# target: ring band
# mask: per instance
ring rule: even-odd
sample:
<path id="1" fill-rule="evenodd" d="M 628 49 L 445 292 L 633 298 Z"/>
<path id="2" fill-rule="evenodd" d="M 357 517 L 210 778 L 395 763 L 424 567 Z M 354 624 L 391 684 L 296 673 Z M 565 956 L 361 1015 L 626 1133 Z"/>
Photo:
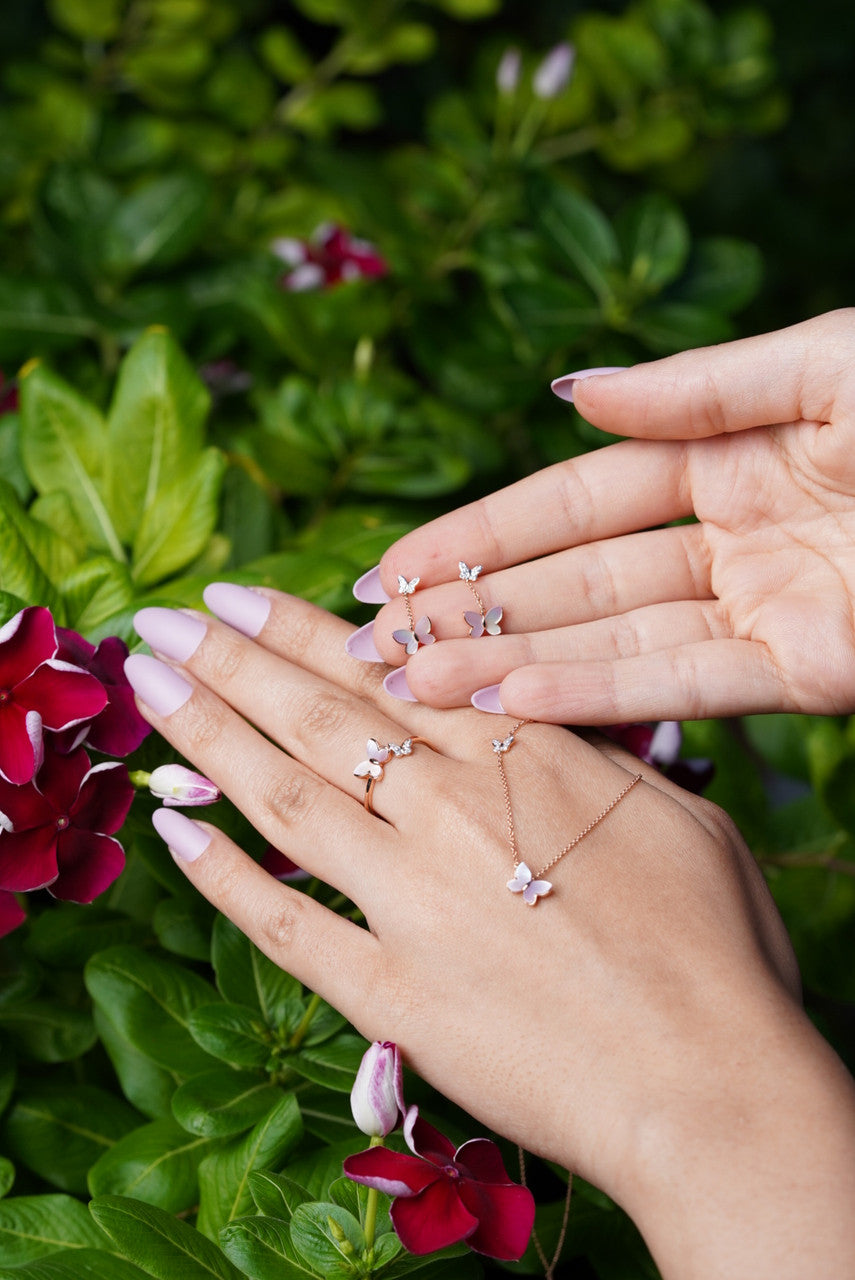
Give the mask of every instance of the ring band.
<path id="1" fill-rule="evenodd" d="M 389 743 L 382 747 L 374 738 L 368 740 L 366 758 L 353 769 L 354 776 L 366 778 L 366 786 L 363 804 L 367 812 L 376 814 L 372 804 L 372 795 L 375 784 L 383 778 L 385 765 L 392 759 L 411 755 L 415 744 L 420 743 L 430 746 L 426 739 L 416 736 L 406 738 L 400 745 Z"/>

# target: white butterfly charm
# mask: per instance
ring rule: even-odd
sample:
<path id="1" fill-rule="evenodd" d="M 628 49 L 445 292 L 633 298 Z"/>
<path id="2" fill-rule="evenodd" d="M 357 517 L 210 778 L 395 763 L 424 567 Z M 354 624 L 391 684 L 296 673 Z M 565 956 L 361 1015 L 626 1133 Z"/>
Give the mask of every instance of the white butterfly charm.
<path id="1" fill-rule="evenodd" d="M 384 764 L 389 760 L 390 750 L 389 746 L 381 747 L 377 741 L 370 738 L 367 742 L 367 758 L 358 764 L 353 771 L 354 775 L 358 777 L 366 777 L 376 780 L 382 777 Z"/>
<path id="2" fill-rule="evenodd" d="M 433 643 L 436 638 L 431 632 L 431 620 L 425 615 L 417 620 L 412 630 L 408 629 L 397 629 L 393 631 L 393 637 L 395 641 L 404 646 L 408 655 L 414 654 L 420 645 L 427 645 Z"/>
<path id="3" fill-rule="evenodd" d="M 482 571 L 482 565 L 477 565 L 470 569 L 464 562 L 459 561 L 459 576 L 461 581 L 474 583 Z"/>
<path id="4" fill-rule="evenodd" d="M 535 906 L 540 898 L 550 894 L 553 886 L 549 881 L 532 878 L 532 873 L 526 863 L 520 862 L 516 869 L 514 878 L 507 882 L 507 888 L 514 893 L 522 893 L 524 901 L 530 906 Z"/>
<path id="5" fill-rule="evenodd" d="M 510 733 L 504 740 L 492 739 L 492 749 L 497 755 L 505 753 L 508 751 L 515 740 L 514 734 Z"/>
<path id="6" fill-rule="evenodd" d="M 482 614 L 474 611 L 464 611 L 464 618 L 470 628 L 470 638 L 477 638 L 486 633 L 493 635 L 501 634 L 500 624 L 503 614 L 502 606 L 495 606 Z"/>
<path id="7" fill-rule="evenodd" d="M 412 579 L 408 580 L 404 575 L 398 574 L 398 595 L 410 595 L 414 592 L 421 578 L 417 576 Z"/>

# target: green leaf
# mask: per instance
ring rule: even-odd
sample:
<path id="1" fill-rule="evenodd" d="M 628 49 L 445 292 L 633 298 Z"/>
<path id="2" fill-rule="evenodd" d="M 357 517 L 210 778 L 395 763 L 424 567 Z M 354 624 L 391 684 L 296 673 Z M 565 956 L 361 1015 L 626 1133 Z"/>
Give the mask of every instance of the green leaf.
<path id="1" fill-rule="evenodd" d="M 50 0 L 50 12 L 57 24 L 73 35 L 86 41 L 109 41 L 117 35 L 121 28 L 123 9 L 122 0 Z"/>
<path id="2" fill-rule="evenodd" d="M 597 329 L 602 323 L 600 311 L 587 289 L 572 281 L 545 277 L 537 281 L 516 283 L 508 286 L 502 293 L 521 333 L 532 347 L 549 351 L 584 337 Z"/>
<path id="3" fill-rule="evenodd" d="M 223 1068 L 217 1068 L 194 1077 L 179 1088 L 172 1099 L 172 1110 L 176 1119 L 188 1132 L 212 1138 L 231 1137 L 244 1132 L 256 1124 L 283 1095 L 280 1088 L 256 1074 Z"/>
<path id="4" fill-rule="evenodd" d="M 21 462 L 19 444 L 19 417 L 17 413 L 7 413 L 0 418 L 0 473 L 15 491 L 17 496 L 22 503 L 26 503 L 32 494 L 32 487 Z"/>
<path id="5" fill-rule="evenodd" d="M 0 1116 L 4 1112 L 12 1096 L 16 1084 L 17 1074 L 15 1060 L 8 1042 L 0 1037 Z"/>
<path id="6" fill-rule="evenodd" d="M 94 904 L 82 906 L 78 904 L 55 902 L 51 908 L 31 920 L 26 945 L 26 952 L 49 966 L 71 968 L 79 968 L 96 952 L 116 944 L 141 941 L 149 935 L 146 926 L 125 916 Z"/>
<path id="7" fill-rule="evenodd" d="M 75 293 L 61 281 L 36 281 L 0 276 L 0 359 L 25 359 L 36 345 L 39 350 L 67 348 L 96 335 L 97 325 Z"/>
<path id="8" fill-rule="evenodd" d="M 335 1204 L 321 1202 L 301 1205 L 295 1210 L 290 1223 L 291 1240 L 296 1250 L 312 1268 L 329 1280 L 335 1277 L 351 1277 L 353 1273 L 353 1260 L 361 1256 L 365 1248 L 365 1239 L 359 1222 L 346 1210 Z M 344 1239 L 338 1239 L 331 1229 L 330 1221 L 335 1223 Z"/>
<path id="9" fill-rule="evenodd" d="M 855 773 L 855 717 L 851 717 L 844 727 L 832 720 L 816 720 L 808 735 L 807 748 L 811 780 L 824 804 L 839 824 L 850 834 L 855 835 L 855 797 L 852 784 Z"/>
<path id="10" fill-rule="evenodd" d="M 86 635 L 92 632 L 104 621 L 122 610 L 131 606 L 135 599 L 128 567 L 104 555 L 86 561 L 58 582 L 66 607 L 68 625 Z"/>
<path id="11" fill-rule="evenodd" d="M 103 1247 L 104 1237 L 79 1201 L 69 1195 L 52 1195 L 8 1197 L 0 1201 L 0 1257 L 6 1267 L 15 1267 L 62 1249 L 75 1250 L 89 1246 L 97 1249 Z"/>
<path id="12" fill-rule="evenodd" d="M 653 303 L 638 310 L 627 326 L 628 330 L 641 339 L 652 351 L 663 354 L 705 345 L 711 345 L 730 340 L 733 336 L 733 326 L 722 314 L 693 304 L 674 301 Z"/>
<path id="13" fill-rule="evenodd" d="M 294 1148 L 302 1134 L 302 1121 L 294 1094 L 288 1094 L 275 1104 L 245 1137 L 206 1157 L 199 1168 L 200 1204 L 198 1219 L 199 1230 L 213 1239 L 227 1222 L 250 1211 L 253 1203 L 248 1179 L 251 1172 L 281 1164 Z"/>
<path id="14" fill-rule="evenodd" d="M 288 1066 L 309 1080 L 337 1091 L 350 1093 L 356 1074 L 367 1047 L 367 1042 L 361 1037 L 350 1034 L 343 1034 L 314 1048 L 308 1048 L 288 1057 Z"/>
<path id="15" fill-rule="evenodd" d="M 263 1067 L 269 1059 L 273 1046 L 269 1031 L 257 1013 L 249 1007 L 220 1002 L 195 1009 L 189 1016 L 188 1026 L 196 1042 L 211 1055 L 236 1067 Z"/>
<path id="16" fill-rule="evenodd" d="M 649 194 L 633 202 L 623 210 L 616 221 L 616 229 L 623 251 L 629 278 L 634 285 L 643 287 L 647 292 L 655 293 L 678 277 L 685 266 L 690 246 L 689 230 L 682 213 L 672 202 L 657 194 Z"/>
<path id="17" fill-rule="evenodd" d="M 250 1192 L 259 1214 L 288 1221 L 298 1205 L 311 1201 L 312 1197 L 307 1190 L 284 1174 L 275 1174 L 268 1170 L 251 1173 L 249 1180 Z"/>
<path id="18" fill-rule="evenodd" d="M 66 572 L 86 556 L 87 548 L 86 534 L 76 514 L 68 494 L 60 489 L 36 498 L 29 507 L 28 513 L 33 520 L 53 531 L 58 537 L 64 556 L 56 555 L 55 564 L 42 563 L 46 573 L 51 577 L 56 573 Z"/>
<path id="19" fill-rule="evenodd" d="M 562 187 L 553 185 L 539 190 L 535 197 L 534 223 L 574 266 L 602 303 L 611 297 L 610 272 L 618 265 L 620 254 L 618 241 L 609 221 L 593 202 L 577 193 Z"/>
<path id="20" fill-rule="evenodd" d="M 266 956 L 225 916 L 219 915 L 215 921 L 212 938 L 211 960 L 215 971 L 217 984 L 225 1000 L 257 1008 L 267 1026 L 275 1029 L 281 1024 L 285 1003 L 304 995 L 301 983 L 283 970 Z"/>
<path id="21" fill-rule="evenodd" d="M 0 576 L 6 596 L 19 598 L 28 603 L 37 603 L 52 607 L 57 597 L 56 591 L 40 564 L 32 546 L 33 536 L 32 523 L 20 504 L 15 492 L 7 482 L 0 478 Z"/>
<path id="22" fill-rule="evenodd" d="M 151 1118 L 168 1117 L 171 1113 L 171 1100 L 179 1080 L 178 1073 L 174 1073 L 154 1064 L 123 1036 L 102 1009 L 96 1007 L 94 1011 L 95 1024 L 101 1041 L 109 1057 L 125 1096 L 140 1112 Z"/>
<path id="23" fill-rule="evenodd" d="M 208 983 L 194 973 L 172 962 L 152 955 L 136 947 L 118 946 L 98 954 L 87 964 L 84 974 L 87 987 L 94 1001 L 105 1011 L 120 1033 L 135 1047 L 158 1065 L 187 1077 L 214 1066 L 210 1057 L 193 1040 L 188 1027 L 189 1015 L 194 1009 L 215 999 L 215 993 Z"/>
<path id="24" fill-rule="evenodd" d="M 86 1248 L 53 1253 L 20 1267 L 8 1270 L 0 1269 L 0 1280 L 145 1280 L 144 1273 L 130 1263 L 119 1258 L 114 1253 Z"/>
<path id="25" fill-rule="evenodd" d="M 145 267 L 170 265 L 181 260 L 199 242 L 208 218 L 211 194 L 209 184 L 201 174 L 188 169 L 180 173 L 151 177 L 120 201 L 105 231 L 103 254 L 104 269 L 122 278 L 130 275 Z"/>
<path id="26" fill-rule="evenodd" d="M 192 472 L 162 490 L 142 515 L 133 547 L 132 556 L 134 578 L 141 585 L 151 585 L 187 566 L 203 551 L 216 526 L 219 500 L 226 463 L 220 451 L 212 447 L 204 451 Z"/>
<path id="27" fill-rule="evenodd" d="M 47 1000 L 32 1000 L 25 1004 L 0 1009 L 0 1024 L 10 1032 L 25 1052 L 37 1061 L 48 1063 L 71 1061 L 89 1050 L 96 1041 L 96 1032 L 90 1014 L 60 1002 Z"/>
<path id="28" fill-rule="evenodd" d="M 210 1140 L 189 1134 L 171 1118 L 155 1120 L 124 1135 L 89 1170 L 89 1190 L 94 1196 L 108 1194 L 127 1195 L 175 1213 L 185 1211 L 197 1202 L 198 1192 L 197 1170 L 200 1162 L 211 1150 Z"/>
<path id="29" fill-rule="evenodd" d="M 0 626 L 2 626 L 19 612 L 27 605 L 27 601 L 20 598 L 5 591 L 0 591 Z M 2 513 L 0 513 L 0 520 L 2 520 Z"/>
<path id="30" fill-rule="evenodd" d="M 316 1277 L 316 1272 L 298 1256 L 292 1243 L 287 1222 L 270 1217 L 244 1217 L 228 1223 L 219 1233 L 219 1240 L 224 1253 L 252 1280 L 305 1280 L 306 1276 Z"/>
<path id="31" fill-rule="evenodd" d="M 157 1208 L 126 1197 L 109 1196 L 95 1199 L 89 1207 L 94 1219 L 113 1241 L 124 1257 L 135 1263 L 156 1280 L 240 1280 L 245 1280 L 218 1248 L 188 1224 Z"/>
<path id="32" fill-rule="evenodd" d="M 190 959 L 205 961 L 209 959 L 210 949 L 211 911 L 206 901 L 197 903 L 169 898 L 161 900 L 155 909 L 152 922 L 156 934 L 161 945 L 165 949 Z"/>
<path id="33" fill-rule="evenodd" d="M 13 1185 L 15 1178 L 15 1168 L 11 1161 L 4 1156 L 0 1156 L 0 1198 L 5 1197 Z"/>
<path id="34" fill-rule="evenodd" d="M 306 1130 L 325 1144 L 335 1143 L 348 1138 L 354 1133 L 354 1123 L 348 1094 L 331 1090 L 323 1086 L 312 1085 L 300 1091 L 300 1104 Z"/>
<path id="35" fill-rule="evenodd" d="M 133 346 L 122 362 L 108 417 L 108 455 L 106 465 L 106 498 L 118 534 L 127 545 L 134 544 L 143 515 L 177 481 L 183 482 L 191 476 L 205 447 L 204 426 L 211 399 L 199 376 L 167 330 L 158 327 L 148 330 Z"/>
<path id="36" fill-rule="evenodd" d="M 5 1122 L 4 1132 L 8 1151 L 22 1165 L 63 1191 L 86 1193 L 88 1169 L 115 1141 L 138 1124 L 139 1116 L 123 1099 L 93 1085 L 66 1085 L 60 1086 L 45 1085 L 20 1091 Z"/>
<path id="37" fill-rule="evenodd" d="M 63 380 L 39 362 L 22 371 L 20 382 L 22 432 L 21 453 L 28 474 L 41 495 L 61 490 L 67 494 L 92 546 L 107 551 L 117 560 L 124 561 L 126 557 L 104 501 L 103 470 L 107 438 L 104 420 L 96 408 Z"/>
<path id="38" fill-rule="evenodd" d="M 674 299 L 718 310 L 730 314 L 741 309 L 754 299 L 761 285 L 763 277 L 763 255 L 756 246 L 745 241 L 726 237 L 711 237 L 700 241 L 693 249 L 686 272 L 671 292 Z"/>

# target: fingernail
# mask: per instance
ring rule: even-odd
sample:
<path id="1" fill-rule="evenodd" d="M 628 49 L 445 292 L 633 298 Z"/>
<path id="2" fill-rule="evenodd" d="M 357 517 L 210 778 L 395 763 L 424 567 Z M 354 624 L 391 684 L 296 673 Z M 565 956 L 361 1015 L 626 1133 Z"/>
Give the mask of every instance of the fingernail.
<path id="1" fill-rule="evenodd" d="M 133 689 L 143 702 L 159 715 L 166 717 L 178 710 L 189 698 L 193 691 L 192 685 L 171 668 L 154 658 L 141 654 L 133 654 L 125 660 L 124 671 Z"/>
<path id="2" fill-rule="evenodd" d="M 407 680 L 405 667 L 400 667 L 391 672 L 383 681 L 384 689 L 394 697 L 403 700 L 414 702 L 418 701 L 409 688 Z"/>
<path id="3" fill-rule="evenodd" d="M 189 862 L 195 861 L 211 843 L 212 835 L 182 813 L 173 809 L 161 808 L 152 814 L 152 824 L 172 852 L 183 861 Z"/>
<path id="4" fill-rule="evenodd" d="M 470 700 L 472 705 L 479 710 L 492 713 L 505 714 L 499 695 L 500 684 L 495 684 L 475 691 Z"/>
<path id="5" fill-rule="evenodd" d="M 183 662 L 190 658 L 200 643 L 206 631 L 206 625 L 201 618 L 172 609 L 157 607 L 149 607 L 139 610 L 134 617 L 133 624 L 137 632 L 153 649 L 174 660 Z"/>
<path id="6" fill-rule="evenodd" d="M 373 639 L 374 621 L 371 621 L 352 633 L 348 638 L 345 644 L 346 651 L 351 657 L 370 662 L 383 662 L 384 660 L 378 651 Z"/>
<path id="7" fill-rule="evenodd" d="M 363 603 L 369 603 L 383 604 L 388 602 L 391 598 L 383 587 L 380 578 L 380 567 L 376 566 L 368 571 L 359 578 L 353 586 L 352 591 L 356 599 Z"/>
<path id="8" fill-rule="evenodd" d="M 574 402 L 573 391 L 574 383 L 578 380 L 582 380 L 589 377 L 605 375 L 623 371 L 627 366 L 606 366 L 586 369 L 570 373 L 554 380 L 551 384 L 552 391 L 560 398 L 570 403 Z"/>
<path id="9" fill-rule="evenodd" d="M 270 613 L 271 604 L 270 599 L 249 588 L 231 583 L 211 583 L 204 589 L 203 597 L 207 606 L 217 617 L 248 637 L 254 638 L 260 633 Z"/>

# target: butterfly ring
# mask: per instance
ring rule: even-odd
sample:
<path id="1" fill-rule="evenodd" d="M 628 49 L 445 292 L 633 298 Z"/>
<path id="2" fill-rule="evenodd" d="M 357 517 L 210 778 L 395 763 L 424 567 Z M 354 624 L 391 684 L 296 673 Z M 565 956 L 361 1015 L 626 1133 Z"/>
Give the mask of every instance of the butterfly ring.
<path id="1" fill-rule="evenodd" d="M 371 801 L 375 784 L 383 778 L 385 765 L 391 760 L 399 757 L 410 756 L 416 743 L 430 745 L 423 737 L 407 737 L 400 745 L 391 743 L 381 746 L 377 740 L 372 738 L 368 739 L 366 746 L 366 758 L 358 763 L 352 773 L 357 777 L 366 778 L 366 785 L 363 804 L 366 810 L 372 814 L 376 814 Z"/>

